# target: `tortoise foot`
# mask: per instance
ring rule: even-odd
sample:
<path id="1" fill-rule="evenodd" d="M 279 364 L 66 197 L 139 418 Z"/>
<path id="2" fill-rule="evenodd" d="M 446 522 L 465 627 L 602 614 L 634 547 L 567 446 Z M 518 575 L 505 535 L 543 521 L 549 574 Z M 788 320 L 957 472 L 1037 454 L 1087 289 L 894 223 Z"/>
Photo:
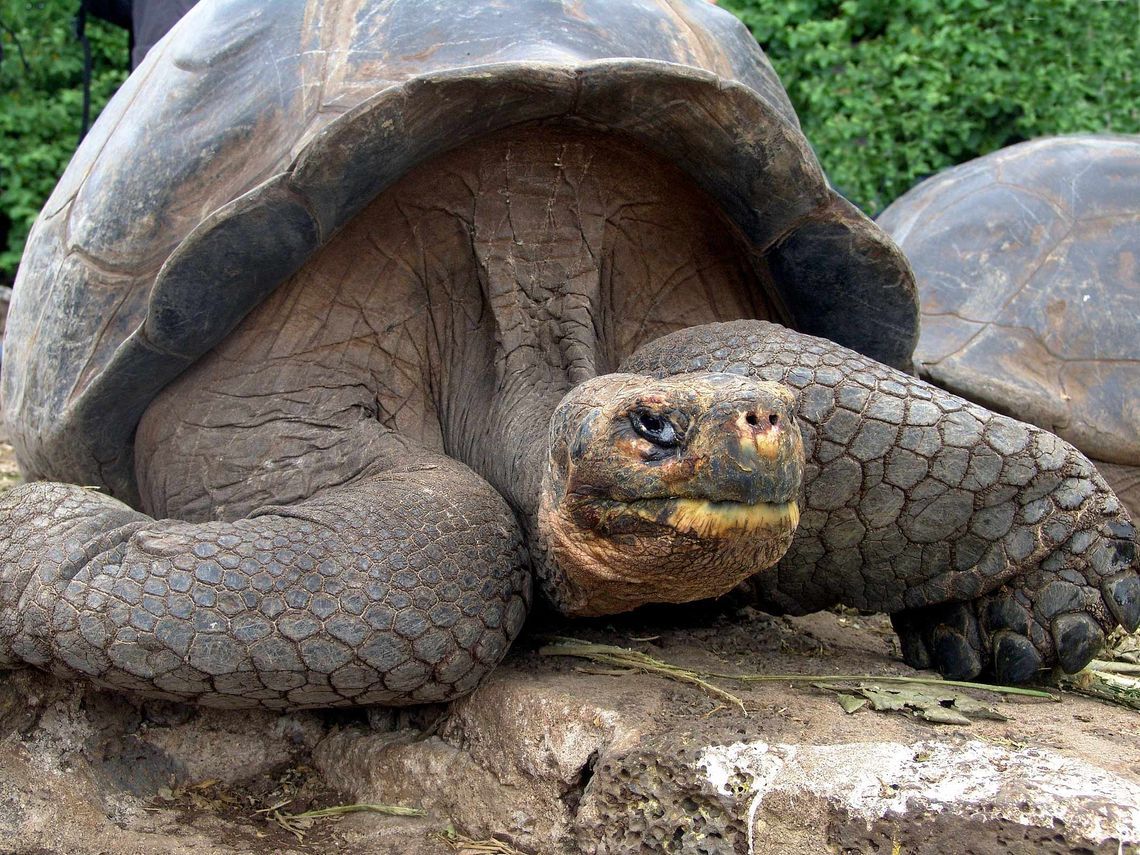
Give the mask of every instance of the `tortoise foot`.
<path id="1" fill-rule="evenodd" d="M 1030 681 L 1040 670 L 1056 666 L 1071 674 L 1084 668 L 1103 647 L 1107 633 L 1119 624 L 1132 633 L 1140 623 L 1140 577 L 1137 573 L 1133 527 L 1116 521 L 1103 529 L 1099 546 L 1108 563 L 1093 561 L 1080 568 L 1068 564 L 1056 573 L 1039 569 L 1013 578 L 1000 589 L 972 600 L 905 610 L 891 615 L 906 662 L 915 668 L 935 668 L 949 679 L 971 679 L 980 677 L 1013 684 Z"/>

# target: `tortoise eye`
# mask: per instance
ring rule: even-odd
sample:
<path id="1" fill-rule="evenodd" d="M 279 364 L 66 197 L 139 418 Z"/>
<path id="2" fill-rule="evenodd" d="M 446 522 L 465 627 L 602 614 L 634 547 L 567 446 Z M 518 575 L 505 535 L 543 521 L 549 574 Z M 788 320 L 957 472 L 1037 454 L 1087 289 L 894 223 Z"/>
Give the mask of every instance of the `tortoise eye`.
<path id="1" fill-rule="evenodd" d="M 641 437 L 662 448 L 673 448 L 681 443 L 676 429 L 673 424 L 666 416 L 642 409 L 631 412 L 630 418 L 631 424 L 635 432 Z"/>

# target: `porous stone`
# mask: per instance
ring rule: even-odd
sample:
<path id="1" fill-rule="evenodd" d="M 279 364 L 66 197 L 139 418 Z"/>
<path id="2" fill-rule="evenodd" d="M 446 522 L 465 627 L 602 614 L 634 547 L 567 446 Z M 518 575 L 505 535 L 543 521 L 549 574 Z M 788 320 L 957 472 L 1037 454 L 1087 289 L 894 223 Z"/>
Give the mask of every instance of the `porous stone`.
<path id="1" fill-rule="evenodd" d="M 470 697 L 455 704 L 434 737 L 417 741 L 412 734 L 371 733 L 360 727 L 335 732 L 317 747 L 313 760 L 332 783 L 361 799 L 415 802 L 450 819 L 472 837 L 499 836 L 526 851 L 578 853 L 657 851 L 700 853 L 867 851 L 944 852 L 1116 852 L 1140 840 L 1140 779 L 1131 756 L 1140 756 L 1140 737 L 1125 737 L 1124 755 L 1100 756 L 1092 741 L 1108 746 L 1116 738 L 1105 727 L 1134 725 L 1134 714 L 1069 697 L 1060 705 L 1002 705 L 1011 722 L 978 722 L 967 728 L 937 727 L 903 715 L 844 714 L 831 695 L 781 687 L 734 688 L 750 712 L 647 674 L 614 678 L 583 673 L 531 653 L 514 656 Z M 828 614 L 796 619 L 759 618 L 706 630 L 658 632 L 650 652 L 671 662 L 712 670 L 802 670 L 805 660 L 786 651 L 807 640 L 827 651 L 828 672 L 843 671 L 885 654 L 885 638 L 870 631 L 882 618 L 847 619 Z M 447 769 L 447 786 L 437 785 L 441 769 Z M 1041 733 L 1057 734 L 1042 745 Z"/>
<path id="2" fill-rule="evenodd" d="M 746 852 L 788 851 L 789 830 L 806 843 L 814 837 L 824 848 L 841 847 L 843 851 L 969 851 L 973 853 L 1111 851 L 1123 843 L 1118 835 L 1132 836 L 1140 826 L 1140 786 L 1128 779 L 1040 748 L 1013 749 L 971 739 L 952 745 L 930 740 L 906 745 L 895 742 L 860 742 L 823 746 L 767 743 L 758 739 L 706 747 L 695 764 L 709 786 L 739 812 L 746 812 Z"/>

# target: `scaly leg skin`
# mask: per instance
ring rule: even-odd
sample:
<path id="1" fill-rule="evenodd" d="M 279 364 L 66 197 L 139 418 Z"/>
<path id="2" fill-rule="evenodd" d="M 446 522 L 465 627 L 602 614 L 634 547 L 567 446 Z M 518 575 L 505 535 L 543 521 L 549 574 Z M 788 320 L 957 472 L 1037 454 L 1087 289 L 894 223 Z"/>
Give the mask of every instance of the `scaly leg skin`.
<path id="1" fill-rule="evenodd" d="M 1103 644 L 1105 634 L 1119 623 L 1132 632 L 1140 622 L 1140 590 L 1133 527 L 1124 508 L 1088 460 L 1073 447 L 1044 430 L 996 414 L 837 345 L 757 320 L 692 327 L 647 344 L 622 366 L 623 371 L 661 375 L 703 370 L 745 374 L 788 384 L 798 392 L 798 415 L 808 459 L 803 514 L 794 544 L 776 570 L 754 580 L 764 601 L 790 613 L 804 613 L 838 603 L 890 612 L 909 665 L 937 668 L 948 677 L 966 679 L 983 674 L 1002 682 L 1025 682 L 1042 668 L 1058 665 L 1070 673 L 1084 666 Z"/>
<path id="2" fill-rule="evenodd" d="M 469 469 L 450 459 L 424 453 L 415 463 L 364 477 L 291 506 L 263 508 L 238 521 L 194 524 L 149 518 L 108 497 L 68 484 L 34 483 L 9 491 L 0 501 L 0 667 L 25 663 L 140 695 L 225 707 L 301 708 L 375 704 L 400 705 L 446 700 L 467 693 L 497 664 L 522 626 L 531 596 L 527 556 L 515 518 L 501 497 Z"/>

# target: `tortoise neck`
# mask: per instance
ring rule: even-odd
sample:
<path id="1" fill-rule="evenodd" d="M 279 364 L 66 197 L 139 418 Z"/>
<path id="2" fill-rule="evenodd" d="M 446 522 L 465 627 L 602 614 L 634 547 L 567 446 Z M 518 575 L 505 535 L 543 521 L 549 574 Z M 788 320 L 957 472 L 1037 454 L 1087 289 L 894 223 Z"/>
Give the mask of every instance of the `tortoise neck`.
<path id="1" fill-rule="evenodd" d="M 290 336 L 267 336 L 267 345 L 293 359 L 311 376 L 313 362 L 322 362 L 320 387 L 348 383 L 361 400 L 352 407 L 394 431 L 466 463 L 498 489 L 522 517 L 533 517 L 538 499 L 550 415 L 569 389 L 599 374 L 610 373 L 641 344 L 686 326 L 739 318 L 772 317 L 763 265 L 707 196 L 675 165 L 627 140 L 578 129 L 531 126 L 486 137 L 418 165 L 376 198 L 258 311 L 264 324 L 269 316 L 289 318 Z"/>
<path id="2" fill-rule="evenodd" d="M 599 374 L 610 373 L 641 344 L 684 326 L 738 317 L 771 317 L 757 264 L 723 216 L 677 167 L 624 140 L 567 129 L 536 127 L 490 138 L 444 156 L 431 165 L 428 186 L 416 191 L 439 195 L 438 183 L 458 174 L 469 195 L 446 207 L 455 212 L 470 267 L 432 295 L 433 315 L 447 317 L 446 346 L 439 345 L 440 374 L 436 395 L 445 450 L 468 464 L 493 484 L 526 521 L 537 512 L 551 414 L 569 390 Z"/>
<path id="3" fill-rule="evenodd" d="M 600 312 L 606 223 L 603 189 L 589 173 L 597 147 L 543 135 L 524 144 L 510 145 L 495 165 L 501 170 L 493 179 L 499 191 L 476 195 L 472 225 L 472 248 L 484 310 L 492 332 L 494 381 L 488 442 L 483 445 L 489 479 L 528 520 L 536 512 L 550 416 L 561 399 L 574 386 L 607 370 Z"/>

